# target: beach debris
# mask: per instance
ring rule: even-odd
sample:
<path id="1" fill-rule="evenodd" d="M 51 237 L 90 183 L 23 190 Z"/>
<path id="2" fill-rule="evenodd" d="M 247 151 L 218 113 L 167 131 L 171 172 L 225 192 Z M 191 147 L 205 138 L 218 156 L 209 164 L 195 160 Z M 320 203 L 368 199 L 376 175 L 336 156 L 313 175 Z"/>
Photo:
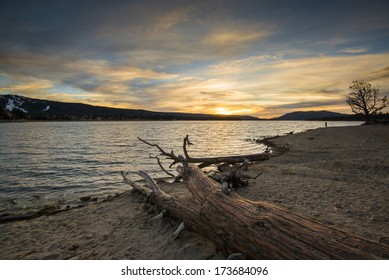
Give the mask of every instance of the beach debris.
<path id="1" fill-rule="evenodd" d="M 80 201 L 85 202 L 91 201 L 92 202 L 96 202 L 98 201 L 98 197 L 84 196 L 80 198 Z"/>
<path id="2" fill-rule="evenodd" d="M 78 244 L 73 244 L 69 249 L 69 250 L 75 251 L 80 248 L 80 245 Z"/>
<path id="3" fill-rule="evenodd" d="M 222 189 L 221 189 L 223 193 L 228 194 L 230 193 L 230 184 L 226 181 L 222 183 Z"/>
<path id="4" fill-rule="evenodd" d="M 53 203 L 45 205 L 42 209 L 31 215 L 30 216 L 31 218 L 35 216 L 38 217 L 42 215 L 48 215 L 53 214 L 57 212 L 61 211 L 61 207 L 59 203 Z M 29 218 L 28 216 L 25 218 Z"/>
<path id="5" fill-rule="evenodd" d="M 255 171 L 244 170 L 240 170 L 238 169 L 243 166 L 241 166 L 236 169 L 233 169 L 229 171 L 225 171 L 213 174 L 210 177 L 216 181 L 222 184 L 223 188 L 225 185 L 223 184 L 228 183 L 228 188 L 232 189 L 236 189 L 238 188 L 247 186 L 250 179 L 257 179 L 261 174 L 262 176 L 263 172 Z"/>
<path id="6" fill-rule="evenodd" d="M 18 204 L 16 199 L 15 198 L 11 198 L 10 200 L 9 198 L 9 202 L 14 205 L 17 205 Z"/>
<path id="7" fill-rule="evenodd" d="M 165 209 L 163 210 L 157 215 L 152 218 L 151 219 L 151 220 L 155 220 L 162 219 L 166 212 L 167 212 Z"/>
<path id="8" fill-rule="evenodd" d="M 178 227 L 175 232 L 172 233 L 170 237 L 173 239 L 176 239 L 179 235 L 185 228 L 184 222 L 182 222 Z"/>
<path id="9" fill-rule="evenodd" d="M 241 253 L 233 253 L 229 255 L 227 259 L 230 260 L 244 260 L 247 258 Z"/>

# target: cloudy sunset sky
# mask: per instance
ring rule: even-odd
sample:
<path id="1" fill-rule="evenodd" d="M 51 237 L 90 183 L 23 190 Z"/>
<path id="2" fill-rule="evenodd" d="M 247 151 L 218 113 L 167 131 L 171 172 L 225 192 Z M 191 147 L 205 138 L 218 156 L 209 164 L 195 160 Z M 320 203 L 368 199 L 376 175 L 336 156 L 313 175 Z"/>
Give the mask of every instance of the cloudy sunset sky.
<path id="1" fill-rule="evenodd" d="M 362 79 L 380 87 L 383 93 L 389 93 L 389 1 L 341 1 L 281 1 L 275 0 L 239 1 L 115 1 L 86 0 L 70 1 L 34 1 L 2 0 L 0 4 L 0 94 L 18 94 L 36 98 L 84 103 L 122 108 L 138 108 L 159 111 L 168 111 L 200 113 L 240 114 L 262 117 L 272 117 L 299 110 L 328 110 L 346 113 L 351 113 L 344 96 L 353 80 Z"/>

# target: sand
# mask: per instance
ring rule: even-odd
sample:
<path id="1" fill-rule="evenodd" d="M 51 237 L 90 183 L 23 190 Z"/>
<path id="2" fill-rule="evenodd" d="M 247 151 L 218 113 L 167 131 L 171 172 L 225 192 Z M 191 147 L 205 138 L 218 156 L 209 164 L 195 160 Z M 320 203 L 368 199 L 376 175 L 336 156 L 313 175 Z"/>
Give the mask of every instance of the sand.
<path id="1" fill-rule="evenodd" d="M 348 232 L 352 232 L 372 240 L 383 240 L 389 237 L 389 126 L 359 126 L 355 127 L 326 128 L 313 130 L 303 133 L 274 139 L 274 143 L 279 147 L 290 146 L 290 150 L 283 155 L 255 165 L 255 169 L 262 171 L 262 175 L 249 187 L 239 192 L 242 196 L 252 199 L 269 201 L 283 206 L 293 211 L 299 212 L 326 224 Z"/>
<path id="2" fill-rule="evenodd" d="M 277 204 L 338 229 L 355 233 L 369 239 L 388 243 L 389 237 L 389 126 L 359 126 L 317 129 L 298 134 L 271 139 L 275 151 L 281 147 L 289 147 L 288 151 L 267 161 L 251 164 L 249 169 L 261 171 L 262 175 L 250 181 L 249 186 L 236 190 L 241 196 L 254 200 L 263 200 Z M 175 240 L 171 239 L 170 235 L 180 223 L 168 217 L 158 220 L 150 220 L 158 213 L 140 194 L 126 192 L 109 201 L 33 219 L 0 224 L 0 259 L 226 259 L 211 243 L 196 233 L 185 231 Z M 167 192 L 180 196 L 188 195 L 182 184 L 173 185 L 161 183 L 162 188 Z"/>

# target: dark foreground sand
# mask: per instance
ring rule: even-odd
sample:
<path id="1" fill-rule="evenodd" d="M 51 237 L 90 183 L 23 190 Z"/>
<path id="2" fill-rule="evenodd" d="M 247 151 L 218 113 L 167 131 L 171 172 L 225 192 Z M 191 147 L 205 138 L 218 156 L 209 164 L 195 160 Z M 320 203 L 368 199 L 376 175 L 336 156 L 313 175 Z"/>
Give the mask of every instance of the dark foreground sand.
<path id="1" fill-rule="evenodd" d="M 389 237 L 389 126 L 361 126 L 351 127 L 318 129 L 299 134 L 276 138 L 271 140 L 278 147 L 289 146 L 289 151 L 268 161 L 252 164 L 249 169 L 264 172 L 257 179 L 251 181 L 248 187 L 238 190 L 240 195 L 253 200 L 265 200 L 282 206 L 310 217 L 333 227 L 358 234 L 366 238 L 388 243 Z M 141 195 L 127 192 L 109 201 L 30 220 L 0 224 L 0 259 L 220 259 L 224 258 L 206 238 L 185 230 L 175 241 L 168 237 L 175 230 L 179 222 L 166 217 L 161 220 L 150 220 L 157 213 Z M 165 191 L 174 193 L 181 196 L 188 195 L 181 184 L 173 185 L 161 184 Z"/>

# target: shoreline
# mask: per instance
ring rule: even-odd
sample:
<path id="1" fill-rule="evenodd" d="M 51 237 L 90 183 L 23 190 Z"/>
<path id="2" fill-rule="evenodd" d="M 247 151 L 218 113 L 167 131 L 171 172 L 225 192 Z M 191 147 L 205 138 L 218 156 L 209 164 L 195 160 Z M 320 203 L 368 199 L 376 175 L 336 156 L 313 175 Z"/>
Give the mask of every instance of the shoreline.
<path id="1" fill-rule="evenodd" d="M 271 202 L 319 221 L 332 227 L 357 234 L 369 239 L 389 243 L 389 179 L 386 173 L 389 167 L 389 126 L 357 126 L 355 127 L 336 127 L 315 129 L 301 133 L 277 137 L 270 140 L 277 147 L 288 145 L 288 151 L 267 161 L 251 164 L 248 170 L 257 170 L 264 173 L 255 180 L 250 180 L 248 187 L 238 189 L 237 193 L 246 198 Z M 192 232 L 184 231 L 178 239 L 172 241 L 169 237 L 180 223 L 166 216 L 163 220 L 150 221 L 157 213 L 153 207 L 146 203 L 146 199 L 137 194 L 128 191 L 111 200 L 72 209 L 51 215 L 43 215 L 37 218 L 0 224 L 0 259 L 225 259 L 208 240 Z M 160 182 L 161 187 L 167 192 L 186 198 L 188 194 L 182 183 L 173 185 Z"/>
<path id="2" fill-rule="evenodd" d="M 0 123 L 23 123 L 46 122 L 104 122 L 166 122 L 175 122 L 173 121 L 184 122 L 186 121 L 191 122 L 205 121 L 208 122 L 217 122 L 221 121 L 224 122 L 247 121 L 251 122 L 262 121 L 288 122 L 336 122 L 334 123 L 340 122 L 363 123 L 363 121 L 359 120 L 343 120 L 321 119 L 317 119 L 295 120 L 290 120 L 270 119 L 261 118 L 257 119 L 199 119 L 141 119 L 126 119 L 122 120 L 118 119 L 107 120 L 87 119 L 82 120 L 56 119 L 49 120 L 29 119 L 16 119 L 12 120 L 0 119 Z"/>

